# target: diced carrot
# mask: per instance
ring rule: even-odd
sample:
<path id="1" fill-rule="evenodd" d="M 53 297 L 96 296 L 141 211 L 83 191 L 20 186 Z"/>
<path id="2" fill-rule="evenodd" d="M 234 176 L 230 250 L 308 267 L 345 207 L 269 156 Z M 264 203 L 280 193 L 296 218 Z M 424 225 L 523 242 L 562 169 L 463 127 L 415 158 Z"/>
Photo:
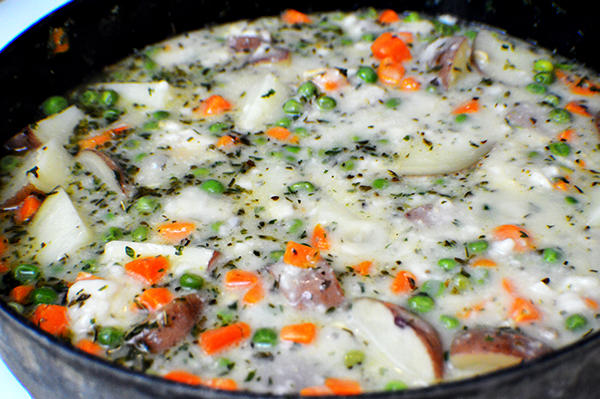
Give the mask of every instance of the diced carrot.
<path id="1" fill-rule="evenodd" d="M 584 116 L 591 116 L 587 108 L 587 106 L 583 105 L 581 102 L 577 101 L 572 101 L 568 103 L 567 103 L 564 109 L 572 113 Z"/>
<path id="2" fill-rule="evenodd" d="M 189 222 L 174 222 L 162 224 L 158 227 L 157 232 L 168 242 L 174 244 L 178 243 L 182 240 L 187 238 L 193 233 L 196 228 L 196 224 Z"/>
<path id="3" fill-rule="evenodd" d="M 260 280 L 257 274 L 253 272 L 239 269 L 235 269 L 227 272 L 225 276 L 225 287 L 229 289 L 246 289 L 251 287 L 256 284 Z"/>
<path id="4" fill-rule="evenodd" d="M 385 32 L 376 39 L 371 46 L 371 50 L 375 59 L 382 60 L 389 58 L 396 62 L 403 62 L 412 59 L 410 51 L 408 47 L 402 39 L 393 35 L 389 32 Z"/>
<path id="5" fill-rule="evenodd" d="M 332 92 L 340 89 L 348 85 L 348 81 L 346 76 L 337 68 L 329 68 L 323 73 L 321 73 L 312 78 L 312 82 L 323 92 Z"/>
<path id="6" fill-rule="evenodd" d="M 386 84 L 394 86 L 400 84 L 405 73 L 405 69 L 401 62 L 395 61 L 391 58 L 387 58 L 382 60 L 377 69 L 377 74 L 380 81 Z"/>
<path id="7" fill-rule="evenodd" d="M 169 262 L 167 258 L 163 256 L 158 256 L 154 257 L 147 257 L 136 259 L 126 264 L 125 267 L 126 273 L 149 286 L 155 284 L 165 275 L 169 267 Z"/>
<path id="8" fill-rule="evenodd" d="M 477 312 L 479 312 L 484 311 L 487 304 L 487 302 L 482 302 L 469 307 L 464 308 L 461 312 L 457 313 L 457 318 L 462 319 L 467 319 Z"/>
<path id="9" fill-rule="evenodd" d="M 251 329 L 249 325 L 243 322 L 239 322 L 234 324 L 214 329 L 208 330 L 200 334 L 200 344 L 201 348 L 206 355 L 213 355 L 219 353 L 239 344 L 246 340 L 251 334 Z"/>
<path id="10" fill-rule="evenodd" d="M 379 22 L 383 24 L 387 24 L 396 22 L 400 21 L 400 19 L 398 15 L 395 11 L 390 9 L 385 9 L 387 10 L 383 10 L 378 19 Z"/>
<path id="11" fill-rule="evenodd" d="M 22 223 L 31 219 L 37 212 L 42 203 L 42 201 L 35 195 L 28 195 L 18 207 L 14 217 L 16 223 Z"/>
<path id="12" fill-rule="evenodd" d="M 0 255 L 2 255 L 6 253 L 9 247 L 8 241 L 4 236 L 0 236 Z"/>
<path id="13" fill-rule="evenodd" d="M 567 129 L 559 134 L 557 138 L 558 138 L 559 141 L 568 142 L 572 141 L 573 140 L 575 131 L 572 129 Z"/>
<path id="14" fill-rule="evenodd" d="M 582 298 L 584 302 L 589 309 L 596 310 L 600 309 L 600 304 L 595 300 L 589 297 L 584 297 Z"/>
<path id="15" fill-rule="evenodd" d="M 533 249 L 534 247 L 534 240 L 532 235 L 527 230 L 520 226 L 509 224 L 503 225 L 497 227 L 492 230 L 492 235 L 494 239 L 498 241 L 502 241 L 508 239 L 513 240 L 514 244 L 514 250 L 521 252 Z"/>
<path id="16" fill-rule="evenodd" d="M 324 385 L 322 386 L 316 386 L 306 387 L 300 390 L 300 392 L 299 392 L 301 396 L 326 396 L 333 395 L 333 391 L 326 386 Z"/>
<path id="17" fill-rule="evenodd" d="M 475 113 L 479 111 L 479 101 L 476 99 L 472 99 L 455 108 L 452 112 L 452 114 L 456 115 L 461 114 L 466 114 Z"/>
<path id="18" fill-rule="evenodd" d="M 96 135 L 80 140 L 78 144 L 80 149 L 92 149 L 100 146 L 110 141 L 112 138 L 111 131 L 103 133 Z"/>
<path id="19" fill-rule="evenodd" d="M 305 14 L 296 10 L 292 9 L 286 9 L 283 13 L 281 17 L 284 22 L 290 24 L 307 24 L 312 22 L 312 19 Z"/>
<path id="20" fill-rule="evenodd" d="M 194 109 L 194 111 L 205 117 L 219 115 L 229 111 L 232 107 L 231 103 L 221 96 L 219 95 L 212 95 L 204 100 L 198 107 Z"/>
<path id="21" fill-rule="evenodd" d="M 81 350 L 89 354 L 93 355 L 98 356 L 102 355 L 104 351 L 102 347 L 98 344 L 88 339 L 82 339 L 74 346 Z"/>
<path id="22" fill-rule="evenodd" d="M 10 293 L 10 297 L 11 301 L 16 302 L 21 304 L 25 304 L 28 302 L 30 294 L 34 290 L 34 286 L 30 285 L 20 285 L 13 288 Z"/>
<path id="23" fill-rule="evenodd" d="M 70 49 L 70 46 L 67 32 L 64 27 L 53 28 L 51 33 L 52 41 L 52 50 L 54 54 L 65 53 Z"/>
<path id="24" fill-rule="evenodd" d="M 9 265 L 5 262 L 0 260 L 0 274 L 2 274 L 6 273 L 10 271 L 10 269 Z"/>
<path id="25" fill-rule="evenodd" d="M 372 261 L 363 261 L 353 266 L 353 270 L 362 275 L 365 276 L 370 274 L 373 263 Z"/>
<path id="26" fill-rule="evenodd" d="M 326 378 L 325 382 L 325 386 L 329 388 L 335 395 L 357 395 L 363 392 L 361 385 L 357 381 L 349 379 L 333 378 Z"/>
<path id="27" fill-rule="evenodd" d="M 555 189 L 562 191 L 568 191 L 569 187 L 569 178 L 567 175 L 566 177 L 554 179 L 552 184 Z"/>
<path id="28" fill-rule="evenodd" d="M 493 267 L 497 267 L 497 263 L 494 261 L 490 259 L 484 258 L 478 258 L 473 260 L 470 264 L 473 267 L 484 267 L 488 268 Z"/>
<path id="29" fill-rule="evenodd" d="M 394 34 L 398 37 L 405 43 L 412 43 L 414 40 L 414 36 L 412 32 L 406 31 L 401 31 Z"/>
<path id="30" fill-rule="evenodd" d="M 201 385 L 216 389 L 230 391 L 234 391 L 238 389 L 236 381 L 232 379 L 228 378 L 219 377 L 215 377 L 207 380 L 202 381 Z"/>
<path id="31" fill-rule="evenodd" d="M 67 308 L 63 306 L 48 304 L 39 304 L 35 310 L 31 318 L 32 322 L 38 326 L 43 330 L 53 335 L 62 336 L 66 334 L 68 330 L 69 322 Z"/>
<path id="32" fill-rule="evenodd" d="M 262 282 L 259 281 L 250 288 L 245 294 L 242 299 L 243 303 L 250 305 L 253 305 L 258 303 L 264 299 L 266 294 L 263 286 Z"/>
<path id="33" fill-rule="evenodd" d="M 556 69 L 554 72 L 557 79 L 567 86 L 573 94 L 584 95 L 588 96 L 598 94 L 600 93 L 600 85 L 597 84 L 591 81 L 586 77 L 582 77 L 578 75 L 572 75 L 560 69 Z"/>
<path id="34" fill-rule="evenodd" d="M 412 292 L 416 287 L 416 278 L 411 272 L 403 270 L 403 271 L 398 272 L 391 285 L 391 291 L 396 294 L 404 294 Z"/>
<path id="35" fill-rule="evenodd" d="M 532 302 L 520 297 L 514 299 L 513 303 L 509 312 L 510 317 L 517 323 L 527 323 L 535 321 L 540 319 L 541 315 L 539 311 Z"/>
<path id="36" fill-rule="evenodd" d="M 265 133 L 267 136 L 280 141 L 288 142 L 296 145 L 299 141 L 298 137 L 291 133 L 286 127 L 277 126 L 269 129 Z"/>
<path id="37" fill-rule="evenodd" d="M 319 253 L 318 249 L 313 248 L 309 246 L 301 244 L 291 241 L 290 240 L 287 244 L 283 259 L 285 263 L 295 266 L 305 268 L 313 267 L 319 259 Z"/>
<path id="38" fill-rule="evenodd" d="M 87 280 L 101 279 L 103 278 L 99 277 L 87 272 L 80 271 L 77 275 L 75 281 L 76 282 Z"/>
<path id="39" fill-rule="evenodd" d="M 517 294 L 516 290 L 512 281 L 508 278 L 503 278 L 502 281 L 502 287 L 508 294 L 512 296 L 516 296 Z"/>
<path id="40" fill-rule="evenodd" d="M 407 77 L 402 80 L 400 84 L 400 89 L 404 91 L 417 91 L 420 89 L 421 85 L 414 77 Z"/>
<path id="41" fill-rule="evenodd" d="M 229 148 L 234 146 L 237 144 L 237 140 L 233 137 L 229 135 L 224 135 L 218 139 L 217 144 L 216 142 L 216 147 L 221 148 Z"/>
<path id="42" fill-rule="evenodd" d="M 141 295 L 136 298 L 136 302 L 146 309 L 150 311 L 154 311 L 160 308 L 169 303 L 173 300 L 174 296 L 172 292 L 168 288 L 162 287 L 156 288 L 149 288 L 143 291 Z"/>
<path id="43" fill-rule="evenodd" d="M 320 250 L 326 250 L 330 249 L 331 244 L 328 236 L 328 232 L 321 224 L 317 224 L 313 230 L 311 241 L 311 245 L 316 248 Z"/>
<path id="44" fill-rule="evenodd" d="M 189 372 L 182 370 L 174 370 L 164 375 L 163 378 L 173 381 L 186 384 L 193 385 L 198 385 L 202 384 L 202 379 L 198 376 Z"/>
<path id="45" fill-rule="evenodd" d="M 315 324 L 310 322 L 303 323 L 283 326 L 280 332 L 280 336 L 282 340 L 291 341 L 297 343 L 306 344 L 310 344 L 314 342 L 316 338 L 317 332 L 317 328 Z"/>
<path id="46" fill-rule="evenodd" d="M 579 167 L 584 168 L 585 168 L 587 164 L 586 163 L 584 160 L 580 159 L 577 159 L 574 161 Z"/>

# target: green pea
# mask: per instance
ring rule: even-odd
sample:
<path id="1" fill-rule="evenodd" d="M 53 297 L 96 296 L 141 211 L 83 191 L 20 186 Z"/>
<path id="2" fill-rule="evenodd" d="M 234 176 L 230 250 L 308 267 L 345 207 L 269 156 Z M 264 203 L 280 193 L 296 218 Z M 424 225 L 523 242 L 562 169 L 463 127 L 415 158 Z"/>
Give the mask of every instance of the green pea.
<path id="1" fill-rule="evenodd" d="M 431 297 L 438 297 L 443 294 L 444 290 L 445 290 L 445 286 L 443 282 L 439 280 L 432 279 L 424 282 L 421 287 L 421 291 Z"/>
<path id="2" fill-rule="evenodd" d="M 147 215 L 153 212 L 158 208 L 159 204 L 158 200 L 154 197 L 150 196 L 143 196 L 138 199 L 135 204 L 135 207 L 138 212 L 143 215 Z"/>
<path id="3" fill-rule="evenodd" d="M 559 108 L 555 108 L 550 111 L 549 116 L 550 120 L 551 120 L 557 123 L 566 123 L 571 121 L 571 116 L 569 112 L 567 110 Z"/>
<path id="4" fill-rule="evenodd" d="M 302 192 L 311 193 L 315 191 L 316 190 L 315 186 L 311 183 L 307 181 L 301 181 L 295 183 L 288 187 L 291 192 Z"/>
<path id="5" fill-rule="evenodd" d="M 434 309 L 435 303 L 433 299 L 427 295 L 418 294 L 408 299 L 408 307 L 413 310 L 420 313 L 425 313 Z"/>
<path id="6" fill-rule="evenodd" d="M 408 389 L 408 385 L 402 381 L 396 380 L 392 380 L 394 381 L 389 381 L 385 386 L 383 390 L 387 392 L 400 391 Z"/>
<path id="7" fill-rule="evenodd" d="M 384 178 L 379 178 L 381 179 L 377 179 L 372 182 L 372 186 L 376 189 L 384 189 L 388 187 L 389 186 L 389 182 L 388 180 Z"/>
<path id="8" fill-rule="evenodd" d="M 100 94 L 100 102 L 103 106 L 107 107 L 111 107 L 117 103 L 119 99 L 119 95 L 116 91 L 112 90 L 103 90 Z"/>
<path id="9" fill-rule="evenodd" d="M 298 219 L 292 219 L 289 226 L 288 231 L 290 234 L 294 234 L 299 233 L 303 226 L 303 224 L 302 220 Z"/>
<path id="10" fill-rule="evenodd" d="M 357 77 L 367 83 L 373 83 L 377 82 L 378 77 L 377 74 L 373 68 L 367 66 L 363 66 L 358 69 L 357 73 Z"/>
<path id="11" fill-rule="evenodd" d="M 564 157 L 569 155 L 570 153 L 570 146 L 568 143 L 564 142 L 554 142 L 556 143 L 551 143 L 548 147 L 551 153 L 558 156 L 562 156 Z"/>
<path id="12" fill-rule="evenodd" d="M 212 124 L 209 126 L 209 132 L 212 134 L 216 134 L 221 133 L 231 128 L 231 125 L 221 122 L 217 122 Z"/>
<path id="13" fill-rule="evenodd" d="M 457 273 L 452 279 L 451 283 L 453 288 L 452 291 L 454 294 L 463 292 L 472 287 L 469 277 L 461 273 Z"/>
<path id="14" fill-rule="evenodd" d="M 289 118 L 285 117 L 280 119 L 274 124 L 277 126 L 288 128 L 290 127 L 292 122 Z"/>
<path id="15" fill-rule="evenodd" d="M 488 249 L 489 245 L 487 241 L 483 240 L 479 240 L 471 242 L 470 242 L 466 244 L 468 252 L 474 254 L 479 254 L 484 252 Z"/>
<path id="16" fill-rule="evenodd" d="M 401 100 L 397 98 L 391 98 L 386 101 L 385 104 L 386 107 L 391 109 L 395 109 L 401 104 Z"/>
<path id="17" fill-rule="evenodd" d="M 85 107 L 93 107 L 97 105 L 100 99 L 100 96 L 98 92 L 94 90 L 85 90 L 79 97 L 79 102 Z"/>
<path id="18" fill-rule="evenodd" d="M 31 264 L 21 264 L 14 268 L 12 272 L 14 278 L 18 281 L 24 284 L 31 282 L 37 279 L 40 275 L 40 271 L 38 266 Z"/>
<path id="19" fill-rule="evenodd" d="M 224 222 L 220 221 L 219 221 L 212 223 L 210 227 L 213 232 L 218 233 L 219 233 L 221 226 L 223 226 Z"/>
<path id="20" fill-rule="evenodd" d="M 141 225 L 132 231 L 131 236 L 132 240 L 136 242 L 141 242 L 146 241 L 150 233 L 150 229 L 149 226 L 145 225 Z"/>
<path id="21" fill-rule="evenodd" d="M 317 92 L 317 87 L 312 81 L 308 81 L 303 83 L 298 87 L 298 92 L 297 90 L 298 95 L 302 98 L 308 99 L 314 96 Z"/>
<path id="22" fill-rule="evenodd" d="M 224 192 L 225 188 L 222 183 L 217 180 L 211 179 L 203 182 L 200 187 L 203 190 L 211 194 L 220 194 Z"/>
<path id="23" fill-rule="evenodd" d="M 542 252 L 542 256 L 545 262 L 551 263 L 555 263 L 559 261 L 561 259 L 562 255 L 560 251 L 556 249 L 552 248 L 545 248 Z"/>
<path id="24" fill-rule="evenodd" d="M 421 15 L 417 12 L 412 11 L 414 12 L 410 12 L 404 17 L 403 21 L 406 22 L 417 22 L 422 21 L 422 19 Z"/>
<path id="25" fill-rule="evenodd" d="M 534 94 L 543 94 L 545 93 L 547 89 L 545 85 L 537 83 L 531 83 L 526 86 L 526 90 L 531 93 Z"/>
<path id="26" fill-rule="evenodd" d="M 270 328 L 260 328 L 256 330 L 253 336 L 252 341 L 256 346 L 263 347 L 274 347 L 277 343 L 278 337 L 277 333 L 274 329 Z"/>
<path id="27" fill-rule="evenodd" d="M 107 326 L 108 327 L 103 327 L 98 331 L 97 336 L 97 341 L 102 345 L 111 348 L 115 348 L 121 345 L 123 340 L 124 334 L 119 328 Z"/>
<path id="28" fill-rule="evenodd" d="M 587 323 L 587 320 L 583 315 L 579 314 L 574 314 L 570 316 L 565 320 L 565 328 L 570 331 L 575 331 L 580 330 L 586 327 Z"/>
<path id="29" fill-rule="evenodd" d="M 361 36 L 361 41 L 368 42 L 372 42 L 376 39 L 376 35 L 371 33 L 367 33 Z"/>
<path id="30" fill-rule="evenodd" d="M 336 100 L 331 97 L 327 96 L 323 95 L 325 96 L 320 96 L 317 100 L 317 106 L 323 111 L 330 111 L 334 109 L 337 105 Z"/>
<path id="31" fill-rule="evenodd" d="M 438 266 L 442 268 L 442 269 L 446 271 L 450 271 L 456 267 L 458 263 L 457 261 L 451 258 L 443 258 L 438 261 Z"/>
<path id="32" fill-rule="evenodd" d="M 43 111 L 46 116 L 49 116 L 60 112 L 68 107 L 68 102 L 65 97 L 59 96 L 52 96 L 47 99 L 43 102 L 41 106 Z"/>
<path id="33" fill-rule="evenodd" d="M 15 169 L 21 165 L 21 158 L 17 156 L 12 155 L 8 155 L 3 157 L 0 159 L 0 169 L 4 172 L 9 172 Z"/>
<path id="34" fill-rule="evenodd" d="M 185 288 L 197 290 L 201 289 L 205 283 L 204 279 L 200 276 L 196 274 L 190 273 L 184 273 L 179 280 L 180 285 Z"/>
<path id="35" fill-rule="evenodd" d="M 283 106 L 283 111 L 288 114 L 295 115 L 299 115 L 303 113 L 304 109 L 303 105 L 298 101 L 294 99 L 289 99 Z"/>
<path id="36" fill-rule="evenodd" d="M 194 168 L 191 173 L 196 177 L 199 178 L 208 176 L 210 172 L 208 168 Z"/>
<path id="37" fill-rule="evenodd" d="M 460 323 L 458 319 L 454 317 L 446 315 L 441 315 L 439 320 L 445 328 L 450 329 L 455 329 L 459 327 Z"/>
<path id="38" fill-rule="evenodd" d="M 565 196 L 565 200 L 568 204 L 573 205 L 574 205 L 580 202 L 576 199 L 577 198 L 571 196 L 567 196 L 566 198 Z"/>
<path id="39" fill-rule="evenodd" d="M 103 113 L 103 117 L 108 121 L 110 122 L 115 121 L 121 116 L 122 112 L 118 109 L 110 108 L 111 109 L 106 109 Z"/>
<path id="40" fill-rule="evenodd" d="M 554 70 L 554 66 L 552 62 L 548 60 L 541 59 L 535 61 L 534 64 L 533 70 L 536 72 L 551 72 Z"/>
<path id="41" fill-rule="evenodd" d="M 354 169 L 355 166 L 353 161 L 351 160 L 349 160 L 344 162 L 340 165 L 342 169 L 346 171 L 350 171 Z"/>
<path id="42" fill-rule="evenodd" d="M 545 96 L 543 100 L 543 103 L 556 107 L 560 104 L 561 98 L 558 96 L 554 94 L 549 94 Z"/>
<path id="43" fill-rule="evenodd" d="M 425 90 L 426 90 L 427 93 L 432 94 L 438 94 L 439 92 L 439 88 L 437 86 L 433 85 L 428 85 Z"/>
<path id="44" fill-rule="evenodd" d="M 104 234 L 103 239 L 106 242 L 117 240 L 123 237 L 123 233 L 119 228 L 115 227 L 110 227 L 106 233 Z"/>
<path id="45" fill-rule="evenodd" d="M 166 119 L 170 116 L 170 112 L 162 110 L 158 110 L 160 111 L 155 111 L 152 115 L 153 118 L 157 120 L 162 120 Z"/>
<path id="46" fill-rule="evenodd" d="M 357 350 L 349 350 L 344 356 L 344 363 L 345 367 L 350 368 L 360 364 L 364 361 L 365 357 L 365 353 L 363 351 Z"/>
<path id="47" fill-rule="evenodd" d="M 468 115 L 463 113 L 464 114 L 460 114 L 456 115 L 455 120 L 456 123 L 463 123 L 468 119 Z"/>
<path id="48" fill-rule="evenodd" d="M 554 77 L 553 73 L 549 72 L 538 72 L 534 77 L 534 81 L 539 84 L 548 85 L 554 82 Z"/>
<path id="49" fill-rule="evenodd" d="M 299 128 L 295 128 L 294 131 L 295 134 L 301 137 L 308 137 L 309 133 L 307 129 L 302 127 L 297 127 Z"/>
<path id="50" fill-rule="evenodd" d="M 55 304 L 58 298 L 58 295 L 56 291 L 50 287 L 39 287 L 32 292 L 30 298 L 34 305 L 41 304 Z"/>

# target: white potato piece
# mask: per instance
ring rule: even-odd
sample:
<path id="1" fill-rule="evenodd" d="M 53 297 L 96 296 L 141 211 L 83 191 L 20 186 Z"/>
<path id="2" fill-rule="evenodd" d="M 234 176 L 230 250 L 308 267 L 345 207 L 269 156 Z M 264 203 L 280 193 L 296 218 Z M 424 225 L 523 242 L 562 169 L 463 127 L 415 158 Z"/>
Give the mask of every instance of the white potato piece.
<path id="1" fill-rule="evenodd" d="M 253 132 L 263 129 L 265 123 L 275 120 L 281 112 L 282 106 L 284 102 L 288 97 L 289 91 L 286 86 L 281 83 L 273 73 L 267 73 L 264 78 L 252 86 L 244 97 L 243 101 L 240 105 L 241 111 L 240 116 L 235 124 L 238 130 Z"/>
<path id="2" fill-rule="evenodd" d="M 443 347 L 437 331 L 426 322 L 400 306 L 375 299 L 363 297 L 354 300 L 352 304 L 351 315 L 357 324 L 359 331 L 363 333 L 368 341 L 376 346 L 396 366 L 410 379 L 418 385 L 425 385 L 441 379 L 444 373 Z"/>
<path id="3" fill-rule="evenodd" d="M 21 200 L 29 193 L 33 191 L 44 192 L 50 192 L 58 186 L 66 186 L 68 180 L 70 176 L 70 170 L 73 163 L 73 158 L 64 148 L 60 143 L 53 139 L 29 154 L 24 158 L 22 166 L 17 169 L 13 174 L 13 178 L 9 180 L 8 185 L 4 188 L 0 202 L 5 206 L 18 203 Z"/>
<path id="4" fill-rule="evenodd" d="M 103 279 L 91 279 L 77 282 L 70 287 L 67 295 L 69 320 L 71 320 L 71 330 L 76 334 L 84 334 L 92 330 L 96 324 L 105 325 L 110 313 L 111 307 L 111 301 L 117 292 L 117 283 Z"/>
<path id="5" fill-rule="evenodd" d="M 227 220 L 233 216 L 233 209 L 231 203 L 221 196 L 215 196 L 205 192 L 198 187 L 189 187 L 182 190 L 179 195 L 170 200 L 164 205 L 163 214 L 168 218 L 172 220 L 196 220 L 208 223 Z"/>
<path id="6" fill-rule="evenodd" d="M 59 260 L 92 241 L 94 235 L 82 219 L 69 196 L 61 187 L 46 197 L 28 228 L 32 238 L 31 248 L 37 249 L 36 260 L 43 264 L 48 264 Z"/>
<path id="7" fill-rule="evenodd" d="M 149 243 L 143 243 L 127 241 L 112 241 L 105 245 L 104 252 L 101 258 L 102 263 L 108 265 L 119 264 L 123 265 L 133 259 L 128 254 L 128 248 L 133 250 L 135 258 L 157 256 L 163 255 L 169 259 L 171 266 L 171 270 L 176 278 L 188 271 L 193 271 L 200 272 L 205 271 L 218 256 L 218 252 L 211 249 L 200 247 L 179 247 L 168 245 Z"/>
<path id="8" fill-rule="evenodd" d="M 142 83 L 108 83 L 99 85 L 99 89 L 107 89 L 116 91 L 120 97 L 119 101 L 124 101 L 131 105 L 135 105 L 139 107 L 145 107 L 149 110 L 157 110 L 166 108 L 169 102 L 173 100 L 173 90 L 167 81 L 161 81 L 160 82 Z"/>
<path id="9" fill-rule="evenodd" d="M 540 341 L 533 339 L 515 331 L 490 328 L 475 328 L 462 331 L 455 336 L 451 345 L 450 354 L 450 361 L 455 368 L 465 369 L 478 374 L 516 365 L 525 360 L 529 360 L 547 354 L 553 350 Z"/>

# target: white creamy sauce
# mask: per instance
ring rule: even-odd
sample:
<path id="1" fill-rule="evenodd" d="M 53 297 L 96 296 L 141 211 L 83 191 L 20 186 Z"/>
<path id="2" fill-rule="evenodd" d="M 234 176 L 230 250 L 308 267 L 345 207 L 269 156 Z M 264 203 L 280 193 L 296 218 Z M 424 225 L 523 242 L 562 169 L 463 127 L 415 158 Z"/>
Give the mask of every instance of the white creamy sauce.
<path id="1" fill-rule="evenodd" d="M 97 354 L 139 370 L 168 377 L 171 371 L 185 371 L 206 381 L 234 381 L 236 389 L 283 394 L 331 385 L 332 378 L 356 382 L 363 391 L 378 391 L 401 384 L 416 387 L 473 375 L 476 371 L 460 369 L 444 356 L 458 331 L 483 326 L 515 330 L 554 349 L 565 346 L 598 329 L 600 210 L 600 138 L 596 120 L 600 107 L 599 87 L 580 78 L 593 78 L 592 72 L 538 47 L 490 29 L 464 24 L 449 15 L 436 19 L 407 14 L 390 23 L 380 23 L 373 12 L 313 14 L 310 23 L 289 24 L 279 17 L 239 22 L 192 32 L 149 47 L 107 70 L 96 82 L 72 93 L 70 107 L 35 124 L 30 132 L 40 143 L 18 157 L 19 165 L 4 173 L 4 228 L 5 299 L 30 318 L 39 302 L 67 308 L 68 329 L 60 333 L 76 345 L 84 339 L 98 344 Z M 203 305 L 174 344 L 153 354 L 134 337 L 148 317 L 161 313 L 144 302 L 144 293 L 161 288 L 171 293 L 168 301 L 198 293 Z M 384 307 L 361 301 L 361 306 L 376 308 L 375 332 L 360 323 L 351 305 L 364 296 L 401 306 L 426 323 L 439 335 L 443 374 L 436 372 L 432 346 Z M 296 264 L 283 256 L 289 242 L 312 245 L 319 227 L 327 233 L 316 264 Z M 241 323 L 251 331 L 229 347 L 207 353 L 205 332 Z M 411 53 L 403 59 L 377 57 L 375 46 L 387 31 Z M 280 336 L 285 326 L 312 322 L 317 332 L 311 343 L 294 343 Z M 25 221 L 15 220 L 28 193 L 43 200 L 41 207 Z M 167 266 L 155 271 L 135 271 L 132 262 L 142 259 L 164 259 Z M 237 270 L 248 272 L 256 282 L 232 288 L 227 279 Z M 85 93 L 101 96 L 111 90 L 119 95 L 114 104 L 84 102 Z M 387 83 L 383 63 L 404 68 L 403 76 Z M 19 285 L 35 287 L 31 297 L 17 299 L 12 289 Z M 31 281 L 17 271 L 22 264 L 40 271 Z M 40 287 L 51 287 L 57 298 L 35 299 Z M 191 275 L 204 281 L 203 287 L 181 280 Z M 519 299 L 527 304 L 526 314 L 514 312 Z M 118 338 L 110 343 L 103 334 L 109 326 Z M 420 354 L 414 366 L 399 357 Z M 256 286 L 264 291 L 255 300 L 247 299 Z M 315 93 L 302 94 L 308 81 Z M 158 276 L 153 280 L 141 279 L 139 273 Z M 67 141 L 63 126 L 74 133 Z M 266 330 L 269 342 L 259 342 Z"/>

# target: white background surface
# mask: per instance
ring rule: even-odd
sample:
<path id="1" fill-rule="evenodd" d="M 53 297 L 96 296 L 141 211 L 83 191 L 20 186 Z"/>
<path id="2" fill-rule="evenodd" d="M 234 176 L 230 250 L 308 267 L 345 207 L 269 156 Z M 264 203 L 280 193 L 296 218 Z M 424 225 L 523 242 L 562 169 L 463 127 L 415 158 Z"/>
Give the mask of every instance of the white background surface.
<path id="1" fill-rule="evenodd" d="M 71 0 L 0 0 L 0 51 L 15 38 L 30 26 L 55 9 L 69 2 Z M 7 368 L 4 362 L 0 361 L 0 397 L 4 399 L 32 399 L 30 396 Z"/>

